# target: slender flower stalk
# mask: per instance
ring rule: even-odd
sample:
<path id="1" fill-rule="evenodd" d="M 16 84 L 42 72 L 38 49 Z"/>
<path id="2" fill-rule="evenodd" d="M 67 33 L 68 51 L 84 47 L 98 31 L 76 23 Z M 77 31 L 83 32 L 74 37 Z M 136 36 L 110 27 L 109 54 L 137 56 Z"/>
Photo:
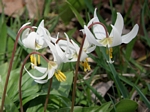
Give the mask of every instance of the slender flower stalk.
<path id="1" fill-rule="evenodd" d="M 76 68 L 75 73 L 73 86 L 72 99 L 71 111 L 69 112 L 73 112 L 74 108 L 74 104 L 75 100 L 74 102 L 75 98 L 76 87 L 77 81 L 78 71 L 80 62 L 80 58 L 81 56 L 84 43 L 85 39 L 86 39 L 86 35 L 83 35 L 83 39 L 80 47 L 78 58 L 76 64 Z"/>
<path id="2" fill-rule="evenodd" d="M 25 65 L 27 61 L 30 57 L 31 55 L 36 54 L 40 55 L 41 56 L 48 62 L 50 61 L 45 57 L 45 56 L 38 52 L 33 52 L 29 54 L 28 54 L 26 58 L 24 60 L 20 71 L 19 84 L 19 93 L 20 107 L 20 111 L 23 112 L 25 112 L 23 110 L 22 97 L 21 87 L 22 83 L 22 75 L 24 68 Z"/>
<path id="3" fill-rule="evenodd" d="M 18 34 L 17 34 L 14 46 L 12 54 L 9 65 L 8 72 L 6 78 L 4 89 L 2 97 L 1 105 L 0 112 L 3 112 L 3 109 L 6 95 L 7 88 L 10 75 L 10 74 L 12 67 L 13 61 L 15 54 L 17 46 L 18 41 L 21 34 L 24 30 L 28 28 L 33 31 L 35 30 L 30 26 L 25 25 L 23 26 L 22 26 L 18 32 Z"/>
<path id="4" fill-rule="evenodd" d="M 50 79 L 50 84 L 49 85 L 47 94 L 44 106 L 44 112 L 46 112 L 47 107 L 49 98 L 51 88 L 52 82 L 52 80 L 53 78 Z"/>

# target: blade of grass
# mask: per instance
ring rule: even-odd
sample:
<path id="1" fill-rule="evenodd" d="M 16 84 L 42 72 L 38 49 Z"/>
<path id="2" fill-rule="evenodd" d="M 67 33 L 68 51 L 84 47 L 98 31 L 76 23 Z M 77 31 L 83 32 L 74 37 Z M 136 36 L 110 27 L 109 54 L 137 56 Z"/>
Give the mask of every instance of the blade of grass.
<path id="1" fill-rule="evenodd" d="M 83 19 L 76 9 L 67 1 L 66 2 L 69 6 L 72 11 L 78 20 L 81 26 L 83 27 L 85 23 Z"/>
<path id="2" fill-rule="evenodd" d="M 128 97 L 128 93 L 127 90 L 120 80 L 118 76 L 118 74 L 116 70 L 115 69 L 113 64 L 108 64 L 109 67 L 112 73 L 114 80 L 115 83 L 117 87 L 125 99 L 126 98 Z M 105 49 L 101 48 L 101 51 L 106 60 L 108 60 L 108 57 L 105 52 Z"/>
<path id="3" fill-rule="evenodd" d="M 128 80 L 124 77 L 123 76 L 119 76 L 120 79 L 129 85 L 135 88 L 135 91 L 136 89 L 138 93 L 142 99 L 149 109 L 150 109 L 150 102 L 149 101 L 143 93 L 138 86 Z"/>

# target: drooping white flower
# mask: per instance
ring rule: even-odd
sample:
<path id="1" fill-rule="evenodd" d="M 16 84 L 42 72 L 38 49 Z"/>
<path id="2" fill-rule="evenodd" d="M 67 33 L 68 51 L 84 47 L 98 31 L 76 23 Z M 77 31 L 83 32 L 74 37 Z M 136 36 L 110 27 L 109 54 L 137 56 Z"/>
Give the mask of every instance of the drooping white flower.
<path id="1" fill-rule="evenodd" d="M 32 33 L 29 28 L 28 28 L 22 33 L 21 40 L 23 44 L 26 48 L 31 48 L 29 49 L 37 50 L 41 49 L 45 47 L 47 47 L 47 45 L 45 41 L 44 42 L 44 38 L 48 39 L 50 41 L 51 36 L 47 29 L 44 27 L 44 20 L 42 20 L 37 28 L 37 31 L 36 32 L 32 31 Z M 28 22 L 27 24 L 23 25 L 23 27 L 29 24 Z M 35 28 L 37 27 L 32 27 Z"/>
<path id="2" fill-rule="evenodd" d="M 117 15 L 116 21 L 114 25 L 111 25 L 112 29 L 110 33 L 110 35 L 108 32 L 105 26 L 99 21 L 97 16 L 96 14 L 96 10 L 95 8 L 94 16 L 90 21 L 87 26 L 85 24 L 84 27 L 83 33 L 85 33 L 87 38 L 90 43 L 98 46 L 103 46 L 108 48 L 109 60 L 108 62 L 111 63 L 113 63 L 113 61 L 111 61 L 112 55 L 112 47 L 119 45 L 123 43 L 127 44 L 128 43 L 133 39 L 134 39 L 138 32 L 139 27 L 136 23 L 133 28 L 128 34 L 122 35 L 122 31 L 123 29 L 124 23 L 122 15 L 118 12 Z M 90 30 L 89 27 L 90 27 L 92 26 L 93 34 Z"/>
<path id="3" fill-rule="evenodd" d="M 58 53 L 58 54 L 62 59 L 63 60 L 65 61 L 63 62 L 76 62 L 78 58 L 79 54 L 80 47 L 71 39 L 69 39 L 68 35 L 65 33 L 64 33 L 66 37 L 66 39 L 61 39 L 55 43 L 56 50 Z M 84 67 L 84 71 L 90 70 L 90 65 L 88 63 L 88 59 L 87 61 L 88 56 L 87 54 L 91 52 L 95 49 L 96 46 L 91 46 L 87 40 L 86 38 L 83 45 L 83 47 L 80 58 L 81 65 Z"/>
<path id="4" fill-rule="evenodd" d="M 36 70 L 42 74 L 43 75 L 39 77 L 35 76 L 28 71 L 24 65 L 24 68 L 27 72 L 29 75 L 29 76 L 33 78 L 35 82 L 42 84 L 47 82 L 54 74 L 56 69 L 57 69 L 57 64 L 55 62 L 51 61 L 49 61 L 47 69 L 46 67 L 39 67 L 37 66 L 32 63 L 31 64 L 31 65 L 34 70 Z"/>

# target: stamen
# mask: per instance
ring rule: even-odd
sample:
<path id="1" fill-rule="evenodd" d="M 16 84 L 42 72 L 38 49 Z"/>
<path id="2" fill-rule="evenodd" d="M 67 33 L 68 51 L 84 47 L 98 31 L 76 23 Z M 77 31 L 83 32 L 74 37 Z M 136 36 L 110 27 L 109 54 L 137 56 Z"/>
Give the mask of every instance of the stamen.
<path id="1" fill-rule="evenodd" d="M 63 73 L 59 70 L 58 69 L 55 73 L 55 76 L 57 80 L 61 82 L 66 81 L 66 76 L 63 74 L 65 73 Z"/>
<path id="2" fill-rule="evenodd" d="M 109 56 L 109 61 L 106 62 L 109 63 L 113 63 L 115 61 L 110 60 L 114 57 L 112 56 L 113 48 L 109 48 L 107 49 L 107 53 Z"/>
<path id="3" fill-rule="evenodd" d="M 40 55 L 38 55 L 38 65 L 40 65 Z"/>
<path id="4" fill-rule="evenodd" d="M 91 70 L 90 65 L 88 63 L 88 58 L 86 58 L 85 61 L 80 63 L 84 68 L 84 72 L 89 71 Z"/>
<path id="5" fill-rule="evenodd" d="M 37 62 L 35 54 L 33 57 L 34 62 L 32 63 L 36 66 L 37 66 Z"/>
<path id="6" fill-rule="evenodd" d="M 32 55 L 30 55 L 30 59 L 31 63 L 34 63 L 34 56 Z"/>

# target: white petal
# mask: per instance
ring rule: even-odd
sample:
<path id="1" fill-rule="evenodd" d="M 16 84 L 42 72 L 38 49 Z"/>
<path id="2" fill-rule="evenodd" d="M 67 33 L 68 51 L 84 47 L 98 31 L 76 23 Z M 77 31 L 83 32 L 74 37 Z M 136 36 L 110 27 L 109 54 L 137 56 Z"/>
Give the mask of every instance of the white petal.
<path id="1" fill-rule="evenodd" d="M 82 51 L 80 59 L 80 61 L 84 61 L 86 57 L 87 59 L 88 55 L 83 51 Z"/>
<path id="2" fill-rule="evenodd" d="M 54 75 L 55 69 L 51 69 L 53 70 L 49 70 L 48 73 L 48 79 L 49 79 Z"/>
<path id="3" fill-rule="evenodd" d="M 39 67 L 35 65 L 32 63 L 31 62 L 31 66 L 34 66 L 34 70 L 35 69 L 40 72 L 43 73 L 45 73 L 47 70 L 47 68 L 43 67 Z"/>
<path id="4" fill-rule="evenodd" d="M 97 17 L 96 10 L 97 12 L 97 8 L 95 8 L 94 13 L 94 17 Z"/>
<path id="5" fill-rule="evenodd" d="M 26 71 L 30 76 L 31 77 L 35 80 L 40 80 L 46 78 L 47 74 L 47 71 L 43 76 L 39 77 L 36 77 L 31 74 L 26 68 L 24 65 L 24 68 Z"/>
<path id="6" fill-rule="evenodd" d="M 38 35 L 34 32 L 31 32 L 27 37 L 22 40 L 23 44 L 26 48 L 34 49 L 35 50 L 36 49 L 35 44 L 35 39 L 37 36 Z"/>
<path id="7" fill-rule="evenodd" d="M 89 43 L 87 38 L 85 38 L 83 48 L 86 49 L 90 46 L 90 43 Z"/>
<path id="8" fill-rule="evenodd" d="M 123 18 L 121 14 L 118 12 L 117 11 L 117 16 L 116 21 L 114 25 L 114 26 L 118 31 L 120 34 L 121 36 L 123 28 L 124 24 Z"/>
<path id="9" fill-rule="evenodd" d="M 84 25 L 85 32 L 87 36 L 85 37 L 88 39 L 89 43 L 99 46 L 103 46 L 99 43 L 98 43 L 94 36 L 88 28 Z"/>
<path id="10" fill-rule="evenodd" d="M 124 35 L 120 38 L 122 38 L 122 43 L 129 43 L 134 37 L 135 39 L 136 34 L 137 35 L 139 27 L 137 23 L 133 28 L 128 34 Z"/>
<path id="11" fill-rule="evenodd" d="M 95 45 L 87 49 L 86 53 L 90 53 L 94 51 L 96 47 Z"/>
<path id="12" fill-rule="evenodd" d="M 27 37 L 29 34 L 30 29 L 28 28 L 24 30 L 22 34 L 20 40 L 21 38 L 21 41 L 26 38 L 27 38 Z"/>
<path id="13" fill-rule="evenodd" d="M 41 34 L 43 34 L 42 27 L 44 28 L 44 20 L 42 20 L 39 25 L 36 32 L 40 35 Z"/>
<path id="14" fill-rule="evenodd" d="M 46 80 L 33 80 L 36 82 L 40 84 L 42 84 L 47 83 L 49 79 L 44 79 Z"/>
<path id="15" fill-rule="evenodd" d="M 23 25 L 21 27 L 18 32 L 24 27 L 30 24 L 32 22 L 28 22 Z"/>
<path id="16" fill-rule="evenodd" d="M 54 57 L 54 61 L 56 61 L 58 65 L 64 61 L 59 57 L 57 50 L 56 52 L 56 50 L 55 46 L 50 42 L 48 40 L 44 38 L 45 40 L 45 41 L 49 47 L 52 52 L 52 53 Z"/>
<path id="17" fill-rule="evenodd" d="M 110 45 L 107 46 L 109 47 L 113 47 L 121 44 L 122 42 L 121 36 L 117 29 L 112 25 L 110 26 L 112 26 L 112 30 L 109 38 L 112 38 L 112 44 Z"/>
<path id="18" fill-rule="evenodd" d="M 88 28 L 92 23 L 96 22 L 100 22 L 99 21 L 98 17 L 95 17 L 91 19 L 87 25 Z"/>
<path id="19" fill-rule="evenodd" d="M 105 31 L 104 26 L 103 26 L 99 24 L 95 24 L 97 25 L 93 25 L 93 30 L 94 34 L 97 39 L 102 39 L 106 38 L 106 32 L 108 31 Z"/>

